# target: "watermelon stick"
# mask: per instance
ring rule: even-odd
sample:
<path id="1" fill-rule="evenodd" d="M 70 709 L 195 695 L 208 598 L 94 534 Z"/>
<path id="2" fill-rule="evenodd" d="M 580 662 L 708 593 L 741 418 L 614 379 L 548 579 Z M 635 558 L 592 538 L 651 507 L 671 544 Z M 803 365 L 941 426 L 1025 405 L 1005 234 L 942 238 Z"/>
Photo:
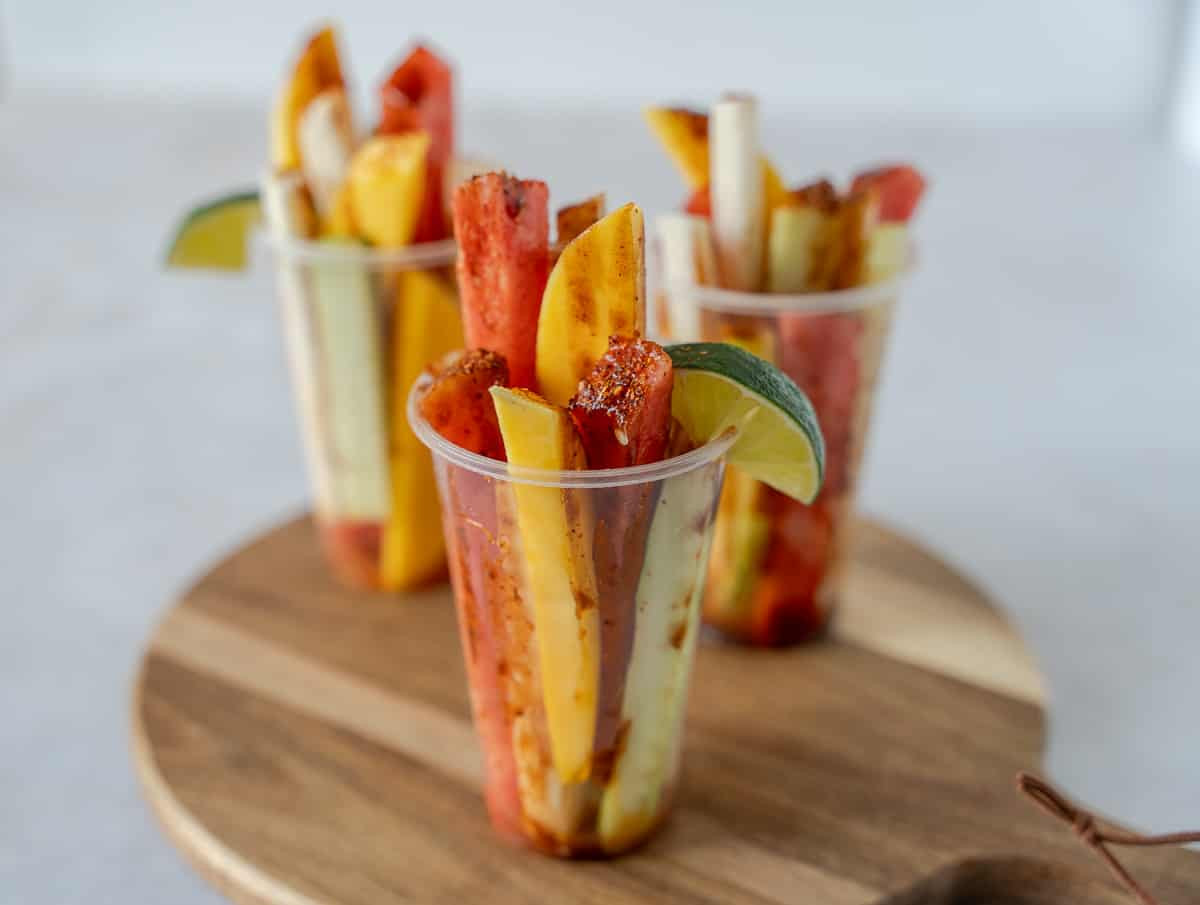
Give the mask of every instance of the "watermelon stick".
<path id="1" fill-rule="evenodd" d="M 711 195 L 713 230 L 723 282 L 726 288 L 754 292 L 762 288 L 765 229 L 765 188 L 759 141 L 756 100 L 746 95 L 730 95 L 714 105 L 710 119 Z"/>
<path id="2" fill-rule="evenodd" d="M 445 238 L 448 232 L 443 199 L 443 184 L 444 174 L 454 153 L 454 120 L 453 71 L 448 64 L 426 47 L 418 45 L 392 73 L 380 89 L 381 117 L 378 129 L 379 134 L 398 134 L 411 131 L 425 131 L 430 137 L 424 203 L 415 238 L 417 242 L 434 241 Z"/>
<path id="3" fill-rule="evenodd" d="M 453 215 L 459 251 L 456 263 L 467 347 L 486 349 L 502 355 L 508 364 L 512 387 L 532 388 L 535 383 L 535 354 L 539 314 L 549 266 L 549 234 L 548 189 L 544 182 L 518 179 L 502 173 L 487 173 L 460 185 L 454 192 Z"/>
<path id="4" fill-rule="evenodd" d="M 866 250 L 865 279 L 868 283 L 882 282 L 899 274 L 912 263 L 907 224 L 925 192 L 925 180 L 915 168 L 906 164 L 880 167 L 857 174 L 852 182 L 852 192 L 871 192 L 877 196 L 879 222 L 871 232 Z"/>

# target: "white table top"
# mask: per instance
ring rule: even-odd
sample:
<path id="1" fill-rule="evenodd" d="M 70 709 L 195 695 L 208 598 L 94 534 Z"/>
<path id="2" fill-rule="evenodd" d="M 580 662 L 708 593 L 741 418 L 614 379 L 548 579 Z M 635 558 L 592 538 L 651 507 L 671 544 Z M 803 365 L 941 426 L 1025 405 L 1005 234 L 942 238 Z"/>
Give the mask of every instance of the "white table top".
<path id="1" fill-rule="evenodd" d="M 1164 829 L 1200 823 L 1200 721 L 1197 717 L 1200 557 L 1200 427 L 1193 416 L 1200 401 L 1200 169 L 1129 135 L 1061 129 L 971 132 L 961 127 L 771 124 L 766 141 L 790 177 L 805 177 L 826 161 L 912 158 L 931 174 L 934 188 L 920 220 L 922 266 L 901 313 L 885 373 L 863 495 L 863 507 L 926 541 L 981 582 L 1009 611 L 1041 662 L 1052 696 L 1048 769 L 1075 793 L 1134 824 Z M 151 99 L 53 98 L 19 90 L 0 106 L 0 420 L 0 548 L 9 551 L 0 578 L 10 628 L 0 633 L 0 703 L 9 714 L 0 751 L 0 888 L 22 902 L 217 902 L 158 833 L 136 790 L 127 755 L 127 694 L 140 643 L 171 595 L 229 547 L 303 505 L 304 485 L 268 274 L 243 278 L 164 274 L 159 261 L 170 225 L 193 198 L 254 182 L 264 145 L 258 111 Z M 677 201 L 681 187 L 635 116 L 525 115 L 489 112 L 465 122 L 466 145 L 551 184 L 560 200 L 607 188 L 611 200 L 638 199 L 652 215 Z"/>

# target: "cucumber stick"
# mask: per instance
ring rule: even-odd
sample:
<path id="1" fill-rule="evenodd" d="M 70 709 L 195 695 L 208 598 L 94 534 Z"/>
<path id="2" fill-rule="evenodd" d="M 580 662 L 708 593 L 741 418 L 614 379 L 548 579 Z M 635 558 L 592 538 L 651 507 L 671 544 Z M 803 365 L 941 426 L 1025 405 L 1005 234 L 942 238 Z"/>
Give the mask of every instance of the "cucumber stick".
<path id="1" fill-rule="evenodd" d="M 321 516 L 333 510 L 332 468 L 322 423 L 322 410 L 318 390 L 318 369 L 311 323 L 307 308 L 307 294 L 302 266 L 290 263 L 280 256 L 277 269 L 278 291 L 286 350 L 316 512 Z M 264 217 L 268 230 L 280 239 L 305 238 L 315 230 L 315 217 L 308 202 L 301 176 L 295 172 L 282 175 L 267 172 L 261 179 L 260 192 Z"/>
<path id="2" fill-rule="evenodd" d="M 382 352 L 382 316 L 371 273 L 362 265 L 335 261 L 312 263 L 308 276 L 309 299 L 322 384 L 321 392 L 330 457 L 334 467 L 334 515 L 341 518 L 385 522 L 390 511 L 390 488 Z"/>
<path id="3" fill-rule="evenodd" d="M 661 798 L 672 775 L 698 630 L 699 608 L 711 531 L 707 530 L 707 513 L 712 504 L 712 477 L 706 468 L 669 480 L 659 495 L 647 540 L 646 554 L 637 589 L 634 639 L 621 713 L 628 726 L 625 747 L 602 798 L 599 813 L 599 832 L 605 848 L 615 851 L 624 848 L 629 841 L 640 837 L 658 817 Z"/>
<path id="4" fill-rule="evenodd" d="M 905 223 L 883 223 L 875 226 L 870 232 L 867 243 L 865 267 L 866 283 L 876 283 L 885 281 L 902 273 L 909 263 L 908 229 Z"/>
<path id="5" fill-rule="evenodd" d="M 828 219 L 827 215 L 811 206 L 801 207 L 780 207 L 772 212 L 767 257 L 767 291 L 773 293 L 800 293 L 813 289 L 816 258 Z"/>

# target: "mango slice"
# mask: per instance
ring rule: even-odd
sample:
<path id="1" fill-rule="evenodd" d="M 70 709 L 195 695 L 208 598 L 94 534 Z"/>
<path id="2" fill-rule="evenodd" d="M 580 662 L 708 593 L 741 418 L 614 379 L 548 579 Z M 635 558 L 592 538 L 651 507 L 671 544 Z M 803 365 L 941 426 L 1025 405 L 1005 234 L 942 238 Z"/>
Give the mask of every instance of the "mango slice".
<path id="1" fill-rule="evenodd" d="M 611 335 L 637 336 L 645 333 L 644 223 L 641 209 L 632 203 L 619 208 L 583 232 L 563 250 L 547 282 L 538 323 L 536 353 L 537 383 L 543 395 L 558 406 L 565 406 L 573 396 L 580 381 L 606 352 Z"/>
<path id="2" fill-rule="evenodd" d="M 644 112 L 644 117 L 649 127 L 679 170 L 689 188 L 693 190 L 704 187 L 709 181 L 708 116 L 703 113 L 681 108 L 649 107 Z"/>
<path id="3" fill-rule="evenodd" d="M 426 133 L 413 132 L 401 135 L 375 136 L 362 144 L 350 161 L 348 177 L 352 218 L 362 237 L 377 246 L 391 248 L 405 246 L 413 240 L 423 201 L 426 173 L 426 156 L 430 139 Z"/>
<path id="4" fill-rule="evenodd" d="M 294 67 L 290 78 L 284 85 L 273 109 L 270 126 L 271 162 L 276 172 L 286 172 L 300 168 L 302 160 L 298 131 L 299 121 L 305 109 L 314 98 L 327 89 L 345 87 L 334 30 L 328 26 L 319 30 L 309 39 Z"/>
<path id="5" fill-rule="evenodd" d="M 559 251 L 602 218 L 605 211 L 605 196 L 601 193 L 573 204 L 562 207 L 556 213 L 556 246 Z"/>
<path id="6" fill-rule="evenodd" d="M 560 779 L 567 783 L 583 782 L 589 777 L 595 729 L 599 672 L 599 634 L 596 583 L 591 559 L 592 533 L 586 498 L 568 489 L 512 484 L 528 591 L 531 598 L 538 660 L 554 768 Z M 524 389 L 490 388 L 509 463 L 518 466 L 547 469 L 575 469 L 585 467 L 585 452 L 566 411 Z"/>
<path id="7" fill-rule="evenodd" d="M 433 273 L 406 270 L 398 275 L 397 300 L 392 326 L 391 433 L 389 455 L 392 496 L 391 514 L 384 533 L 381 561 L 381 584 L 388 589 L 409 588 L 437 577 L 444 567 L 445 554 L 443 534 L 434 528 L 439 522 L 440 509 L 430 453 L 410 429 L 406 415 L 408 391 L 427 365 L 464 344 L 456 294 L 446 281 Z"/>

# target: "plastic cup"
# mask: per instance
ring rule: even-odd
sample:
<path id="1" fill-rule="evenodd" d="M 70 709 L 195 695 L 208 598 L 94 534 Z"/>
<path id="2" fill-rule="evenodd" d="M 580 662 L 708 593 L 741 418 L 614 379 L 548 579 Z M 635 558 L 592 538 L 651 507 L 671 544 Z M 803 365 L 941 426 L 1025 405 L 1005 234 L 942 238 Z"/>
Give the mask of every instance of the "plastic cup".
<path id="1" fill-rule="evenodd" d="M 518 468 L 471 453 L 440 436 L 420 414 L 419 403 L 430 382 L 426 377 L 414 387 L 408 410 L 415 434 L 432 450 L 475 725 L 486 761 L 485 799 L 493 825 L 502 835 L 557 856 L 613 856 L 649 838 L 668 812 L 678 773 L 683 717 L 699 625 L 700 602 L 725 454 L 734 439 L 728 435 L 679 457 L 649 465 L 607 470 L 552 471 Z"/>
<path id="2" fill-rule="evenodd" d="M 268 234 L 265 242 L 273 255 L 290 371 L 310 480 L 314 513 L 327 561 L 338 578 L 354 589 L 402 590 L 445 576 L 445 552 L 438 532 L 429 530 L 439 513 L 429 452 L 412 434 L 404 413 L 409 389 L 428 362 L 463 344 L 453 266 L 456 248 L 453 240 L 379 251 L 354 244 L 282 239 Z"/>
<path id="3" fill-rule="evenodd" d="M 721 496 L 703 608 L 705 622 L 732 640 L 763 646 L 791 645 L 823 635 L 836 608 L 847 551 L 859 467 L 867 434 L 879 369 L 901 280 L 874 285 L 825 293 L 789 294 L 744 293 L 710 287 L 673 285 L 662 288 L 658 308 L 661 331 L 671 335 L 670 311 L 691 312 L 701 340 L 734 342 L 769 360 L 795 380 L 813 402 L 826 444 L 826 469 L 823 489 L 811 505 L 800 504 L 730 466 Z"/>

